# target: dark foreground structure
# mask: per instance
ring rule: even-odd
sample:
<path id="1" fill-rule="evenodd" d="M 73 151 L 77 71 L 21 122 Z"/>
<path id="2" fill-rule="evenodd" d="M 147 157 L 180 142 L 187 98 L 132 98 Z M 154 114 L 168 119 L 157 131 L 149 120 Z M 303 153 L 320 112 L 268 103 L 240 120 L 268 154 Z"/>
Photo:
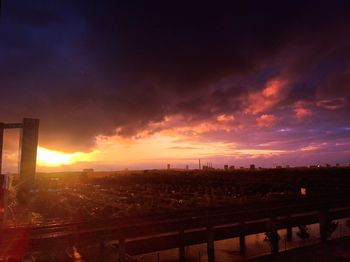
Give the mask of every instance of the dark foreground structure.
<path id="1" fill-rule="evenodd" d="M 6 250 L 6 256 L 17 255 L 20 247 L 26 251 L 44 250 L 48 252 L 66 248 L 70 246 L 81 247 L 99 247 L 97 252 L 91 261 L 104 261 L 106 246 L 111 245 L 115 248 L 119 261 L 129 261 L 129 255 L 135 255 L 175 248 L 179 249 L 179 261 L 185 261 L 185 246 L 202 243 L 206 243 L 209 261 L 215 261 L 215 254 L 214 241 L 230 238 L 239 237 L 241 252 L 245 252 L 245 235 L 266 232 L 271 243 L 271 253 L 279 252 L 277 229 L 287 229 L 288 240 L 292 239 L 291 228 L 297 226 L 319 223 L 319 228 L 321 241 L 325 243 L 328 239 L 331 221 L 337 219 L 350 217 L 350 204 L 347 196 L 341 195 L 334 196 L 288 200 L 260 205 L 248 205 L 239 209 L 227 207 L 208 210 L 199 210 L 138 218 L 131 218 L 91 221 L 82 221 L 75 223 L 67 223 L 53 224 L 41 227 L 20 227 L 3 229 L 0 238 L 0 250 Z"/>
<path id="2" fill-rule="evenodd" d="M 336 262 L 349 261 L 350 259 L 349 246 L 350 248 L 350 239 L 347 237 L 334 240 L 330 242 L 307 246 L 291 250 L 281 253 L 274 254 L 263 256 L 258 257 L 250 260 L 252 262 L 268 262 L 272 261 L 277 262 L 283 262 L 306 261 L 331 262 Z"/>

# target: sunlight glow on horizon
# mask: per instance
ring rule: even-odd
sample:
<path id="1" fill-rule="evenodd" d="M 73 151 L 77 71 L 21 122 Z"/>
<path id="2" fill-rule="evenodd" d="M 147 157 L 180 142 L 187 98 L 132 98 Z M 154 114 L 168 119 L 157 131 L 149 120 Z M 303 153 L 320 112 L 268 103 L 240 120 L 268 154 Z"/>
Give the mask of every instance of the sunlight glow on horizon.
<path id="1" fill-rule="evenodd" d="M 246 157 L 253 158 L 259 156 L 268 156 L 285 153 L 283 150 L 275 150 L 248 148 L 240 148 L 235 143 L 215 142 L 206 142 L 192 141 L 184 138 L 174 137 L 167 134 L 158 133 L 139 139 L 124 139 L 118 136 L 110 137 L 98 137 L 95 150 L 91 152 L 82 152 L 66 153 L 61 151 L 48 149 L 41 146 L 38 147 L 37 160 L 38 166 L 46 168 L 65 166 L 73 166 L 80 163 L 113 163 L 117 165 L 129 165 L 135 163 L 158 161 L 166 161 L 165 159 L 176 161 L 183 159 L 192 159 L 216 157 L 220 155 L 224 157 L 232 157 L 237 158 Z"/>
<path id="2" fill-rule="evenodd" d="M 90 153 L 76 152 L 72 153 L 66 153 L 55 150 L 45 149 L 47 148 L 41 147 L 39 145 L 37 152 L 37 164 L 40 166 L 45 166 L 56 167 L 64 165 L 70 165 L 78 162 L 91 161 L 93 156 L 96 152 L 97 151 L 94 151 Z"/>

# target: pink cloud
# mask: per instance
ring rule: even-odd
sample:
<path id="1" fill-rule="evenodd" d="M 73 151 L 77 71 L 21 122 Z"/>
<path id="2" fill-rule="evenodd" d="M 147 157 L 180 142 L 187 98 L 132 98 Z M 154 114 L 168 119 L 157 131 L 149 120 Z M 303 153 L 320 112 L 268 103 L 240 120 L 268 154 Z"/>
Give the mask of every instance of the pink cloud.
<path id="1" fill-rule="evenodd" d="M 301 151 L 314 151 L 319 149 L 321 147 L 314 145 L 311 145 L 304 147 L 299 150 Z"/>
<path id="2" fill-rule="evenodd" d="M 254 115 L 260 113 L 265 112 L 270 109 L 278 103 L 284 98 L 284 90 L 287 82 L 288 81 L 276 78 L 276 79 L 269 80 L 265 87 L 261 92 L 256 92 L 249 95 L 248 102 L 248 106 L 245 111 L 246 114 L 252 114 Z"/>
<path id="3" fill-rule="evenodd" d="M 300 151 L 313 151 L 318 150 L 325 146 L 327 146 L 327 143 L 325 142 L 323 143 L 315 144 L 311 144 L 307 146 L 300 148 Z"/>
<path id="4" fill-rule="evenodd" d="M 294 110 L 295 116 L 297 120 L 302 120 L 307 117 L 309 117 L 314 113 L 308 108 L 307 107 L 307 103 L 303 101 L 299 101 L 294 104 Z"/>
<path id="5" fill-rule="evenodd" d="M 277 118 L 273 115 L 269 114 L 264 114 L 262 115 L 256 119 L 257 126 L 261 128 L 266 128 L 271 127 L 277 122 Z"/>
<path id="6" fill-rule="evenodd" d="M 337 98 L 331 99 L 319 100 L 316 104 L 317 106 L 322 108 L 330 110 L 334 110 L 342 108 L 346 105 L 346 99 L 342 97 Z"/>

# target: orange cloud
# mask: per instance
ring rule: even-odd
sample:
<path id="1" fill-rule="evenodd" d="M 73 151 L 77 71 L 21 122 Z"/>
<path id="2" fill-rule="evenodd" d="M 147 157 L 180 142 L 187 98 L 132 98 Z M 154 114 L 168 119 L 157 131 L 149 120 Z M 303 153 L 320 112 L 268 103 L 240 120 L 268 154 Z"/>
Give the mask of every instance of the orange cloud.
<path id="1" fill-rule="evenodd" d="M 264 114 L 262 115 L 256 119 L 257 126 L 261 128 L 266 128 L 271 127 L 276 123 L 277 119 L 274 115 L 268 114 Z"/>
<path id="2" fill-rule="evenodd" d="M 219 115 L 216 117 L 217 121 L 222 122 L 227 121 L 231 121 L 235 120 L 234 116 L 232 115 L 220 114 L 222 115 Z"/>
<path id="3" fill-rule="evenodd" d="M 248 102 L 248 106 L 245 111 L 246 114 L 253 114 L 253 115 L 264 112 L 270 109 L 282 100 L 284 96 L 283 92 L 287 82 L 286 80 L 275 78 L 277 79 L 270 80 L 267 84 L 265 88 L 260 92 L 256 92 L 249 95 Z"/>
<path id="4" fill-rule="evenodd" d="M 211 118 L 203 120 L 194 120 L 189 117 L 185 117 L 181 115 L 176 115 L 166 116 L 163 121 L 151 123 L 146 131 L 140 132 L 135 138 L 143 138 L 158 132 L 169 135 L 178 136 L 191 134 L 194 135 L 198 135 L 206 133 L 213 131 L 221 131 L 230 132 L 242 128 L 242 124 L 237 121 L 233 115 L 225 114 L 221 114 Z"/>

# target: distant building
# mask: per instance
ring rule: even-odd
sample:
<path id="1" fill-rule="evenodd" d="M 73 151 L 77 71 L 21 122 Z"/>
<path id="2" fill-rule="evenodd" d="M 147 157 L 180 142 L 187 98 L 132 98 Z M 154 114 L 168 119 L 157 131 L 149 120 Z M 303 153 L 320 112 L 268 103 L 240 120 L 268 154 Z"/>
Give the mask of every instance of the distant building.
<path id="1" fill-rule="evenodd" d="M 250 165 L 250 170 L 255 170 L 255 165 L 253 164 Z"/>
<path id="2" fill-rule="evenodd" d="M 167 170 L 170 170 L 170 164 L 167 164 Z"/>
<path id="3" fill-rule="evenodd" d="M 90 168 L 85 168 L 87 169 L 83 169 L 83 172 L 90 173 L 94 172 L 94 169 Z"/>
<path id="4" fill-rule="evenodd" d="M 186 170 L 189 170 L 189 166 L 187 164 L 186 166 Z"/>
<path id="5" fill-rule="evenodd" d="M 227 171 L 228 171 L 229 168 L 228 165 L 224 165 L 224 170 Z"/>
<path id="6" fill-rule="evenodd" d="M 213 163 L 209 162 L 207 164 L 208 169 L 213 169 L 212 164 Z"/>
<path id="7" fill-rule="evenodd" d="M 232 164 L 229 168 L 230 170 L 234 170 L 235 168 L 234 164 L 233 166 Z"/>
<path id="8" fill-rule="evenodd" d="M 282 169 L 282 166 L 278 165 L 277 164 L 276 169 Z"/>

